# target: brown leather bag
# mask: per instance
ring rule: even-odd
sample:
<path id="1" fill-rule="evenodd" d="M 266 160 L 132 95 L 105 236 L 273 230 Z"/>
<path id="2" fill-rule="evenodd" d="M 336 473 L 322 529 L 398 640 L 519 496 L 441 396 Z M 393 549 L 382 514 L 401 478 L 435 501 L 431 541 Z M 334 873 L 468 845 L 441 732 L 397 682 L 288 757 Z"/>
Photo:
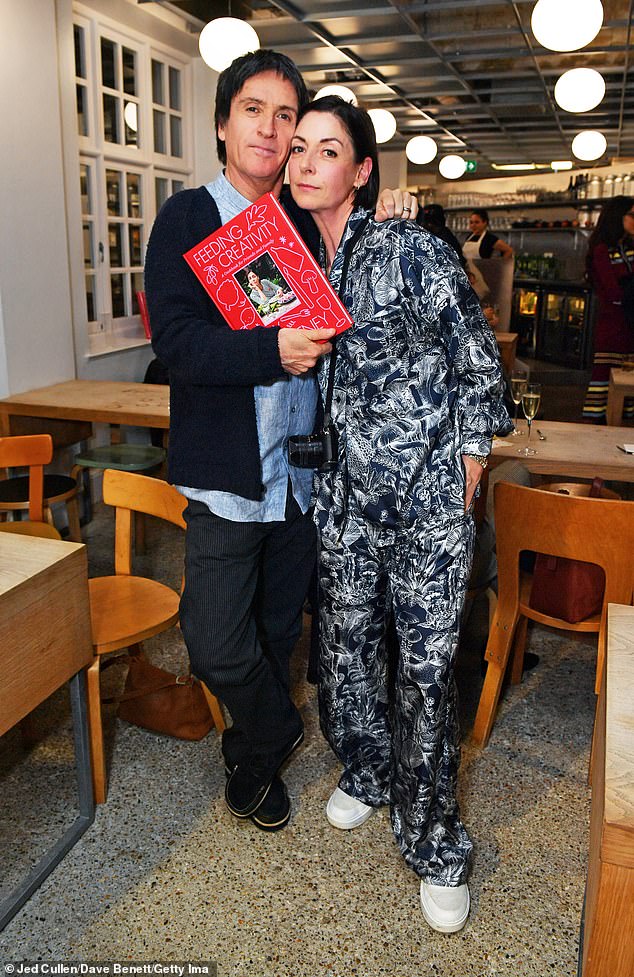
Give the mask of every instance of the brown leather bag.
<path id="1" fill-rule="evenodd" d="M 118 717 L 143 728 L 187 740 L 199 740 L 206 736 L 214 724 L 204 692 L 198 680 L 191 675 L 178 676 L 151 664 L 143 655 L 130 655 L 129 668 L 123 693 L 119 699 Z"/>
<path id="2" fill-rule="evenodd" d="M 537 553 L 535 562 L 529 604 L 531 608 L 543 614 L 573 623 L 577 623 L 601 611 L 605 586 L 605 574 L 601 567 L 580 560 L 557 557 Z M 600 497 L 603 486 L 603 480 L 595 477 L 588 497 Z"/>

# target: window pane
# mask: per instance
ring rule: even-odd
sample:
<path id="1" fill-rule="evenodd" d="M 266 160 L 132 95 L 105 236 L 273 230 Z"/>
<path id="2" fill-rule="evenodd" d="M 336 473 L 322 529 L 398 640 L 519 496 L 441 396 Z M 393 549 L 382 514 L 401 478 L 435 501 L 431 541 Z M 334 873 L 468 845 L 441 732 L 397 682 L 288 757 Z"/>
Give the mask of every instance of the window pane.
<path id="1" fill-rule="evenodd" d="M 112 95 L 104 94 L 103 99 L 104 129 L 104 137 L 107 142 L 117 143 L 120 141 L 119 136 L 118 111 L 118 99 Z"/>
<path id="2" fill-rule="evenodd" d="M 110 258 L 110 263 L 111 267 L 121 267 L 124 263 L 122 245 L 122 225 L 110 223 L 108 226 L 108 234 Z"/>
<path id="3" fill-rule="evenodd" d="M 92 203 L 89 167 L 85 164 L 80 164 L 80 186 L 82 213 L 84 215 L 92 214 Z"/>
<path id="4" fill-rule="evenodd" d="M 170 115 L 170 133 L 171 155 L 175 157 L 182 157 L 181 124 L 181 117 Z"/>
<path id="5" fill-rule="evenodd" d="M 114 319 L 125 315 L 124 277 L 122 274 L 111 275 L 112 314 Z"/>
<path id="6" fill-rule="evenodd" d="M 136 116 L 136 104 L 129 102 L 126 107 L 126 111 L 124 111 L 124 123 L 125 145 L 137 145 L 138 139 Z M 130 121 L 134 123 L 132 127 L 129 123 Z"/>
<path id="7" fill-rule="evenodd" d="M 135 52 L 123 46 L 122 51 L 123 75 L 123 90 L 126 94 L 134 96 L 137 94 L 136 87 L 136 56 Z"/>
<path id="8" fill-rule="evenodd" d="M 141 183 L 139 174 L 127 173 L 126 177 L 127 183 L 127 202 L 128 208 L 127 212 L 129 217 L 142 217 L 141 194 Z"/>
<path id="9" fill-rule="evenodd" d="M 180 180 L 172 180 L 172 193 L 176 193 L 182 191 L 185 187 L 184 181 Z"/>
<path id="10" fill-rule="evenodd" d="M 85 283 L 86 281 L 86 295 L 87 317 L 89 322 L 95 321 L 95 280 L 93 276 L 86 276 Z"/>
<path id="11" fill-rule="evenodd" d="M 173 67 L 169 67 L 169 103 L 171 108 L 175 110 L 181 110 L 181 105 L 180 78 L 181 72 Z"/>
<path id="12" fill-rule="evenodd" d="M 142 248 L 141 225 L 129 225 L 129 252 L 130 256 L 129 261 L 129 265 L 138 266 L 142 265 Z"/>
<path id="13" fill-rule="evenodd" d="M 153 111 L 154 128 L 154 152 L 165 154 L 166 152 L 165 113 L 155 110 Z"/>
<path id="14" fill-rule="evenodd" d="M 94 268 L 94 258 L 93 245 L 92 224 L 86 221 L 83 225 L 83 237 L 84 265 L 88 268 Z"/>
<path id="15" fill-rule="evenodd" d="M 140 311 L 136 294 L 139 291 L 143 291 L 144 286 L 143 273 L 133 273 L 131 277 L 132 283 L 132 314 L 139 314 Z"/>
<path id="16" fill-rule="evenodd" d="M 77 118 L 78 122 L 78 134 L 81 136 L 88 136 L 88 121 L 86 109 L 87 95 L 87 91 L 85 86 L 77 84 L 76 89 Z"/>
<path id="17" fill-rule="evenodd" d="M 168 180 L 164 178 L 155 178 L 155 193 L 156 211 L 158 212 L 168 197 Z"/>
<path id="18" fill-rule="evenodd" d="M 86 78 L 85 52 L 84 39 L 84 30 L 77 25 L 74 25 L 74 43 L 75 65 L 75 73 L 77 77 Z"/>
<path id="19" fill-rule="evenodd" d="M 117 88 L 116 79 L 115 48 L 115 43 L 105 38 L 101 38 L 101 56 L 102 78 L 102 83 L 104 87 Z"/>
<path id="20" fill-rule="evenodd" d="M 107 169 L 106 172 L 106 189 L 108 214 L 114 216 L 123 216 L 121 194 L 121 175 L 119 171 Z"/>
<path id="21" fill-rule="evenodd" d="M 165 105 L 164 88 L 164 67 L 162 63 L 152 59 L 152 99 L 154 103 L 161 105 Z"/>

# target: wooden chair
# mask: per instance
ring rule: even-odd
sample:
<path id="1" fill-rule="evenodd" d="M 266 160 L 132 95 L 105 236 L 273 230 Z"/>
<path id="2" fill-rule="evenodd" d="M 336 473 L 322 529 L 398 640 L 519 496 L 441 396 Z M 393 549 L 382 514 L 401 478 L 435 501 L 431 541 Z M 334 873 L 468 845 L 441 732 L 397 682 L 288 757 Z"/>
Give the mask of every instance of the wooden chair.
<path id="1" fill-rule="evenodd" d="M 81 543 L 81 538 L 77 500 L 78 484 L 74 478 L 58 474 L 43 474 L 43 465 L 52 461 L 53 445 L 50 434 L 36 435 L 21 435 L 0 439 L 8 444 L 0 462 L 0 468 L 26 467 L 35 464 L 38 469 L 33 483 L 31 474 L 10 476 L 0 481 L 0 512 L 29 511 L 30 521 L 43 523 L 44 512 L 53 528 L 50 506 L 58 502 L 65 502 L 67 506 L 70 539 Z M 29 532 L 33 535 L 45 535 L 40 526 L 36 531 L 15 528 L 21 523 L 2 523 L 3 529 L 14 532 Z M 32 484 L 43 505 L 36 506 L 37 517 L 33 515 Z M 9 461 L 10 457 L 28 459 L 23 461 Z M 53 529 L 53 538 L 60 538 L 58 532 Z M 35 452 L 32 463 L 29 459 L 31 451 Z M 12 449 L 8 443 L 13 443 Z"/>
<path id="2" fill-rule="evenodd" d="M 53 441 L 49 434 L 4 437 L 0 438 L 0 468 L 19 468 L 28 467 L 29 471 L 27 476 L 20 476 L 26 479 L 26 489 L 28 514 L 29 520 L 9 522 L 0 522 L 0 531 L 57 539 L 62 537 L 52 524 L 44 521 L 44 466 L 52 461 L 53 453 Z"/>
<path id="3" fill-rule="evenodd" d="M 630 502 L 578 497 L 499 482 L 495 487 L 495 514 L 498 572 L 498 601 L 485 654 L 488 666 L 472 734 L 476 745 L 486 745 L 491 731 L 506 669 L 514 640 L 512 680 L 517 683 L 521 678 L 527 618 L 554 628 L 584 632 L 599 632 L 596 685 L 598 691 L 605 655 L 607 603 L 631 604 L 634 583 L 634 508 Z M 520 553 L 525 550 L 586 561 L 601 566 L 605 574 L 605 589 L 602 613 L 575 624 L 542 614 L 529 607 L 531 575 L 519 572 Z"/>
<path id="4" fill-rule="evenodd" d="M 89 720 L 95 794 L 96 803 L 105 803 L 107 782 L 105 765 L 100 692 L 100 669 L 102 655 L 125 649 L 139 654 L 142 641 L 168 629 L 178 623 L 179 594 L 171 588 L 154 580 L 132 575 L 132 514 L 140 512 L 168 521 L 181 528 L 185 528 L 183 512 L 187 501 L 175 488 L 164 481 L 135 473 L 107 469 L 104 473 L 103 492 L 104 503 L 115 507 L 115 575 L 93 578 L 89 582 L 92 636 L 95 657 L 87 672 Z M 226 727 L 218 700 L 202 685 L 217 729 L 220 733 Z"/>

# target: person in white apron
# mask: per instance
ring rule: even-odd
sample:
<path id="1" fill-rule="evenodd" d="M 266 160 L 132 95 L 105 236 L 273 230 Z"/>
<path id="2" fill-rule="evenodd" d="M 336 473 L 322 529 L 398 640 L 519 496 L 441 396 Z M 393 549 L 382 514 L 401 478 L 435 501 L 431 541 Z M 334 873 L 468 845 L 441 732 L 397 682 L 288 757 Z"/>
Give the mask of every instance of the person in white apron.
<path id="1" fill-rule="evenodd" d="M 482 273 L 475 263 L 475 259 L 491 258 L 494 252 L 498 253 L 504 258 L 509 259 L 513 257 L 513 249 L 489 230 L 489 221 L 488 212 L 484 209 L 475 209 L 469 219 L 470 234 L 462 248 L 464 256 L 467 262 L 467 273 L 474 289 L 480 300 L 484 299 L 489 292 L 489 288 Z"/>

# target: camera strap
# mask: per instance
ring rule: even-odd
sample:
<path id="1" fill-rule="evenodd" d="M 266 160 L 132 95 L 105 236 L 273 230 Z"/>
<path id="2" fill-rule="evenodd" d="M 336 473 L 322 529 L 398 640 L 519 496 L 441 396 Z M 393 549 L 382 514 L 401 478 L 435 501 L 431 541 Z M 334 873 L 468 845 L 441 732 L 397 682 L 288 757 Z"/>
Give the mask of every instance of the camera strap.
<path id="1" fill-rule="evenodd" d="M 351 237 L 345 245 L 342 271 L 338 291 L 338 295 L 342 302 L 351 258 L 355 247 L 373 215 L 369 214 L 360 223 Z M 331 411 L 334 388 L 334 371 L 336 356 L 336 336 L 332 343 L 332 350 L 330 355 L 328 380 L 324 412 L 324 428 L 331 424 Z"/>

